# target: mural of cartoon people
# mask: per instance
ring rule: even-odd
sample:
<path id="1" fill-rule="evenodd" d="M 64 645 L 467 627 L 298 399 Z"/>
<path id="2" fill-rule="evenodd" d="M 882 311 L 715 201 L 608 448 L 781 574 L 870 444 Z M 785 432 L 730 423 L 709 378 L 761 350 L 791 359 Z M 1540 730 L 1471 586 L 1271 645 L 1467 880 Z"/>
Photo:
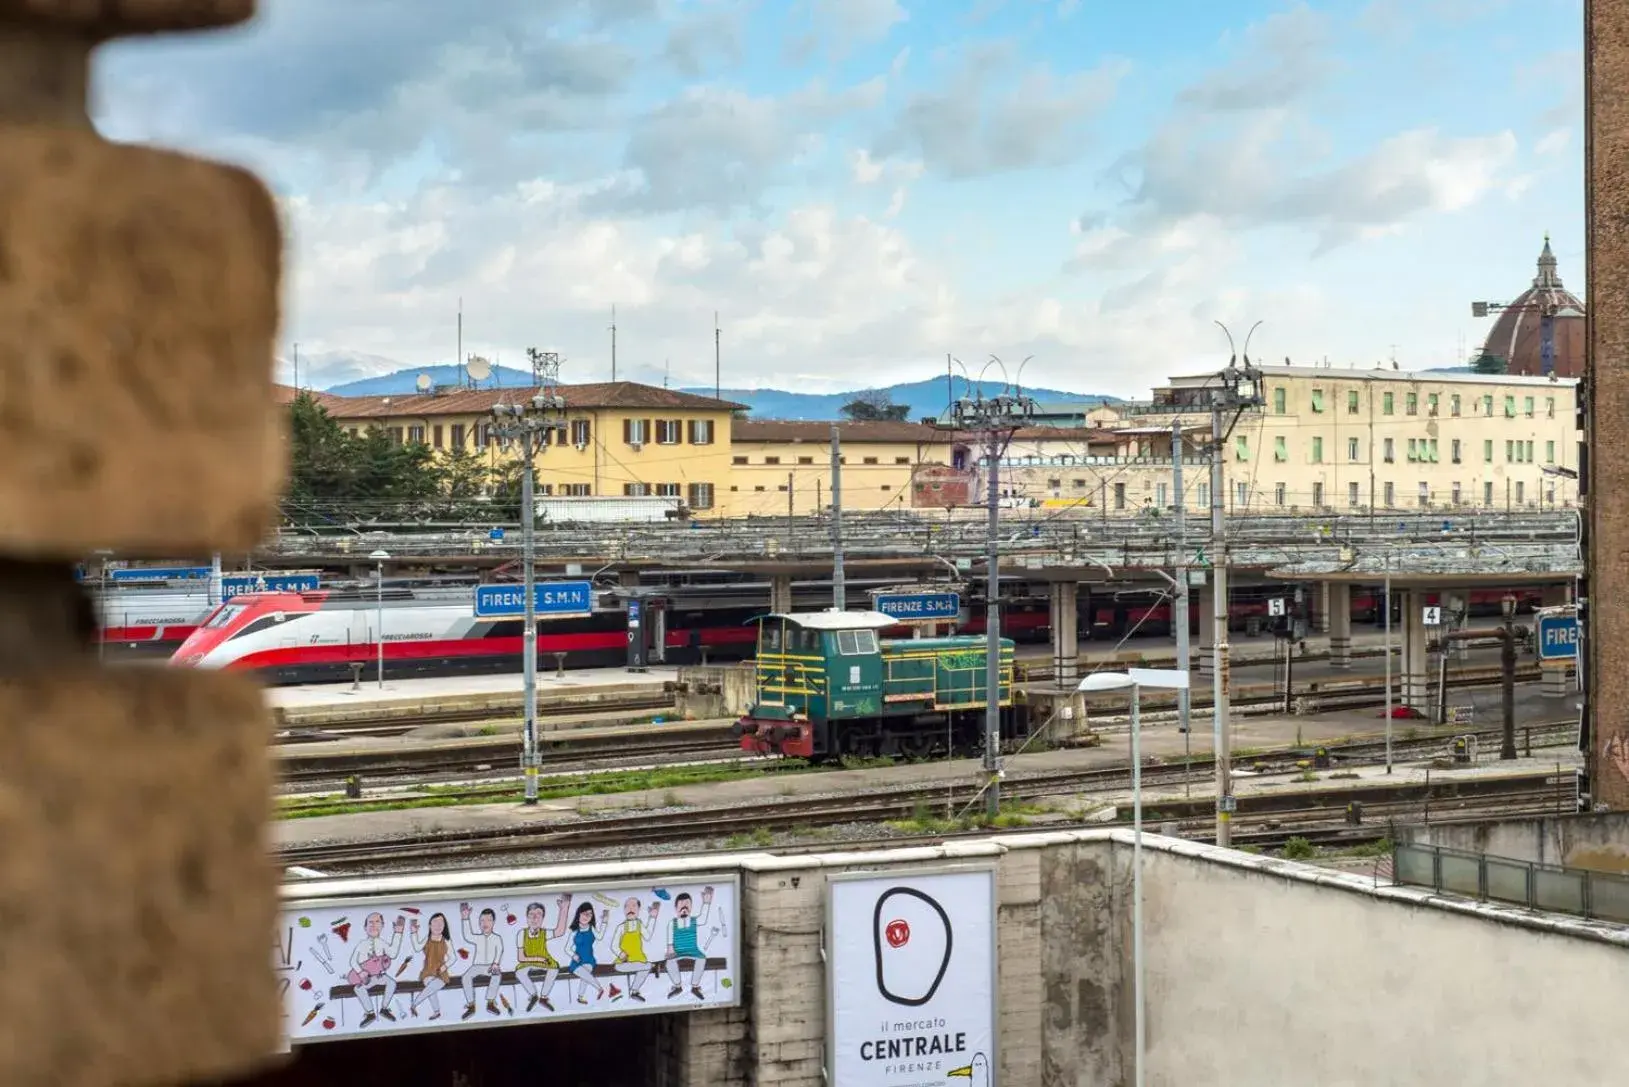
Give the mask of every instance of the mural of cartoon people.
<path id="1" fill-rule="evenodd" d="M 451 982 L 448 968 L 452 953 L 448 918 L 445 914 L 437 912 L 428 919 L 428 932 L 421 938 L 418 918 L 411 921 L 411 938 L 413 949 L 424 956 L 419 978 L 422 988 L 413 998 L 409 1008 L 411 1016 L 417 1017 L 420 1004 L 428 1002 L 432 1012 L 427 1019 L 434 1021 L 442 1017 L 438 993 Z"/>
<path id="2" fill-rule="evenodd" d="M 614 932 L 612 941 L 615 949 L 615 970 L 627 976 L 628 996 L 633 1000 L 643 1003 L 645 999 L 639 991 L 654 969 L 647 956 L 646 945 L 655 936 L 660 907 L 660 902 L 653 902 L 644 921 L 639 918 L 640 902 L 637 897 L 630 897 L 624 903 L 625 919 Z"/>
<path id="3" fill-rule="evenodd" d="M 586 986 L 593 986 L 598 1000 L 606 996 L 604 988 L 594 975 L 596 965 L 595 944 L 605 932 L 609 918 L 609 910 L 601 910 L 597 926 L 593 902 L 583 902 L 577 906 L 570 922 L 571 938 L 571 959 L 566 970 L 583 983 L 577 987 L 577 1003 L 585 1005 L 589 1003 L 586 994 Z"/>
<path id="4" fill-rule="evenodd" d="M 706 999 L 700 985 L 706 967 L 706 948 L 719 931 L 716 926 L 711 929 L 705 942 L 698 942 L 699 927 L 707 924 L 711 913 L 713 887 L 704 887 L 701 897 L 701 910 L 699 915 L 692 915 L 692 899 L 688 892 L 680 892 L 673 900 L 676 916 L 669 924 L 668 954 L 663 966 L 672 984 L 669 999 L 680 995 L 684 989 L 678 961 L 686 959 L 693 960 L 691 972 L 691 992 L 697 999 Z"/>
<path id="5" fill-rule="evenodd" d="M 370 990 L 377 985 L 383 988 L 377 1013 L 394 1022 L 396 1017 L 390 1006 L 398 984 L 390 971 L 391 962 L 399 954 L 405 922 L 400 916 L 396 919 L 391 939 L 387 942 L 382 938 L 384 919 L 380 911 L 367 914 L 364 924 L 365 936 L 358 943 L 351 956 L 347 978 L 365 1013 L 359 1025 L 364 1027 L 375 1021 L 376 1015 Z"/>
<path id="6" fill-rule="evenodd" d="M 555 929 L 551 935 L 544 930 L 545 908 L 540 902 L 531 903 L 526 910 L 526 926 L 516 934 L 517 963 L 515 972 L 518 983 L 529 995 L 525 1011 L 531 1011 L 540 1003 L 551 1012 L 555 1010 L 549 998 L 562 967 L 548 948 L 549 941 L 564 935 L 569 896 L 560 896 L 557 900 L 557 915 Z"/>
<path id="7" fill-rule="evenodd" d="M 496 913 L 491 907 L 482 909 L 479 915 L 479 932 L 471 927 L 471 907 L 466 901 L 460 907 L 464 939 L 473 947 L 470 967 L 462 974 L 462 986 L 465 996 L 466 1008 L 461 1018 L 467 1020 L 477 1012 L 473 985 L 478 976 L 486 979 L 486 1010 L 493 1016 L 502 1014 L 497 1003 L 502 975 L 501 961 L 503 950 L 503 939 L 493 931 L 496 920 Z"/>

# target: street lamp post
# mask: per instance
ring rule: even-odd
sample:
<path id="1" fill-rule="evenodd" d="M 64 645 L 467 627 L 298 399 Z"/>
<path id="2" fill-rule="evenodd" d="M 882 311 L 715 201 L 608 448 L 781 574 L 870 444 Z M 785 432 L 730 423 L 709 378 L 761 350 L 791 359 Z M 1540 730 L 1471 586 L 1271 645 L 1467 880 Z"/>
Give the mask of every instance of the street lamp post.
<path id="1" fill-rule="evenodd" d="M 379 548 L 368 555 L 376 564 L 377 611 L 376 624 L 378 686 L 382 691 L 384 684 L 385 663 L 383 617 L 384 562 L 390 558 L 389 553 Z"/>
<path id="2" fill-rule="evenodd" d="M 523 625 L 524 721 L 523 742 L 524 804 L 538 804 L 537 679 L 534 476 L 536 455 L 541 451 L 547 432 L 565 429 L 561 419 L 565 401 L 550 384 L 546 384 L 524 404 L 500 404 L 491 409 L 495 420 L 493 429 L 501 438 L 517 440 L 520 444 L 522 460 L 521 499 L 524 610 Z"/>
<path id="3" fill-rule="evenodd" d="M 1501 600 L 1503 623 L 1501 647 L 1502 739 L 1500 760 L 1512 760 L 1517 758 L 1514 722 L 1515 633 L 1513 623 L 1518 599 L 1513 594 L 1505 593 Z"/>
<path id="4" fill-rule="evenodd" d="M 1142 898 L 1142 816 L 1140 726 L 1140 687 L 1185 691 L 1189 689 L 1190 679 L 1187 670 L 1149 669 L 1130 669 L 1126 672 L 1097 672 L 1083 678 L 1076 689 L 1083 693 L 1099 693 L 1130 688 L 1130 722 L 1133 793 L 1133 939 L 1135 1044 L 1134 1081 L 1137 1087 L 1144 1087 L 1146 1042 L 1145 989 L 1145 962 L 1143 949 Z"/>

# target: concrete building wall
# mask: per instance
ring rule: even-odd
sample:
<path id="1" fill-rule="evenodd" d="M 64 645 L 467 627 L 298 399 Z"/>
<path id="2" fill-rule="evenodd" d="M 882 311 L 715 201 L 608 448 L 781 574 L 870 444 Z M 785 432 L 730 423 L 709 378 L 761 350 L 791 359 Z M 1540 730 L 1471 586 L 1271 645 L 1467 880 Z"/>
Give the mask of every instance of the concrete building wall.
<path id="1" fill-rule="evenodd" d="M 1629 813 L 1611 812 L 1595 814 L 1552 816 L 1481 823 L 1443 823 L 1407 828 L 1405 840 L 1412 844 L 1440 847 L 1490 855 L 1526 862 L 1629 874 Z"/>

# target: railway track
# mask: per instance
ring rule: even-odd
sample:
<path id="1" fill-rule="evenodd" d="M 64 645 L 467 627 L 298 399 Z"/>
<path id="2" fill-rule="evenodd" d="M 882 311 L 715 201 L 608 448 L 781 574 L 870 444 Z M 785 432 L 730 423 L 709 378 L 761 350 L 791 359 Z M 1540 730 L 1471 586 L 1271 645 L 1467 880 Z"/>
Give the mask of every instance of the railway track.
<path id="1" fill-rule="evenodd" d="M 277 854 L 282 865 L 321 868 L 444 862 L 455 857 L 484 857 L 526 852 L 668 844 L 786 829 L 898 820 L 946 807 L 952 813 L 978 796 L 968 784 L 936 782 L 848 794 L 759 802 L 750 807 L 693 808 L 655 813 L 650 811 L 455 834 L 288 848 Z M 1520 788 L 1549 787 L 1560 775 L 1550 771 L 1490 779 L 1455 780 L 1402 787 L 1387 783 L 1329 791 L 1330 802 L 1314 809 L 1325 822 L 1351 802 L 1413 805 L 1434 801 L 1439 805 L 1463 796 L 1494 794 Z M 1045 771 L 1010 777 L 1004 784 L 1004 795 L 1020 800 L 1127 788 L 1130 780 L 1129 766 L 1079 770 Z M 1276 794 L 1261 793 L 1239 798 L 1240 821 L 1305 801 L 1306 790 Z M 1145 800 L 1151 812 L 1196 821 L 1215 804 L 1211 798 Z M 1181 766 L 1153 766 L 1144 769 L 1144 789 L 1191 780 L 1190 771 Z M 1191 774 L 1204 774 L 1202 760 L 1195 760 Z M 1336 758 L 1341 748 L 1330 747 L 1324 753 Z M 1401 789 L 1407 797 L 1393 801 Z M 1274 753 L 1281 763 L 1286 753 Z"/>

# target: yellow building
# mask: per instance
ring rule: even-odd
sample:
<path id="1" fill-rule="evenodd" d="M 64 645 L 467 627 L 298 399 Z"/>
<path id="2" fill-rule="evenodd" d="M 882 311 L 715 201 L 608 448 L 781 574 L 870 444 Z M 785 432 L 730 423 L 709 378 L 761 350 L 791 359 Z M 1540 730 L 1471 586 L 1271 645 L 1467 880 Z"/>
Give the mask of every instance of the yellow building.
<path id="1" fill-rule="evenodd" d="M 736 419 L 732 429 L 729 509 L 732 516 L 785 516 L 789 509 L 799 515 L 813 514 L 831 502 L 831 422 Z M 951 464 L 953 444 L 951 433 L 916 423 L 888 421 L 844 422 L 838 423 L 843 507 L 847 510 L 875 510 L 912 507 L 912 478 L 920 466 Z"/>
<path id="2" fill-rule="evenodd" d="M 1231 431 L 1225 455 L 1228 508 L 1242 512 L 1351 511 L 1468 507 L 1520 509 L 1574 505 L 1577 485 L 1561 471 L 1576 469 L 1579 433 L 1576 429 L 1576 382 L 1563 378 L 1270 366 L 1263 371 L 1263 408 L 1245 413 Z M 1174 378 L 1155 393 L 1153 413 L 1127 419 L 1142 427 L 1158 420 L 1168 427 L 1173 409 L 1186 408 L 1183 421 L 1199 423 L 1215 375 Z M 1195 480 L 1209 502 L 1208 480 Z"/>
<path id="3" fill-rule="evenodd" d="M 746 406 L 688 393 L 629 382 L 559 386 L 565 405 L 562 430 L 552 435 L 535 462 L 537 495 L 558 497 L 675 496 L 700 515 L 724 516 L 731 480 L 731 414 Z M 493 431 L 492 407 L 500 403 L 524 403 L 537 391 L 531 388 L 435 390 L 424 394 L 354 397 L 320 396 L 320 402 L 330 416 L 355 435 L 380 426 L 397 442 L 420 442 L 443 452 L 461 448 L 485 457 L 493 470 L 517 455 L 515 444 L 502 445 Z"/>

